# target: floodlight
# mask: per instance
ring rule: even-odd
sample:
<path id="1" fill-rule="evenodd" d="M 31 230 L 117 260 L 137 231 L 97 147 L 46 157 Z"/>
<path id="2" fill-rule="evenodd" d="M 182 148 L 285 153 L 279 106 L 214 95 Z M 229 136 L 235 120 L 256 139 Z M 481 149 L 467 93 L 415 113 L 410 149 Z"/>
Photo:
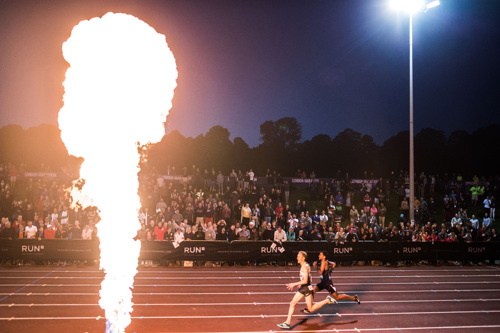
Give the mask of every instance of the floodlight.
<path id="1" fill-rule="evenodd" d="M 435 0 L 430 2 L 426 5 L 426 10 L 428 10 L 429 9 L 437 6 L 440 5 L 440 1 L 439 0 Z"/>
<path id="2" fill-rule="evenodd" d="M 425 8 L 424 1 L 425 0 L 391 0 L 390 3 L 392 9 L 399 11 L 404 11 L 413 14 Z"/>

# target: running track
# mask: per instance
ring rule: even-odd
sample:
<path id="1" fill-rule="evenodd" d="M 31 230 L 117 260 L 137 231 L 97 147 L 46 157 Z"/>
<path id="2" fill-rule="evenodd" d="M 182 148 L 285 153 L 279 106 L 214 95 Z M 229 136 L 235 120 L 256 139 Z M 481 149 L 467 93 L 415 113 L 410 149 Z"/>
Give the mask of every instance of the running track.
<path id="1" fill-rule="evenodd" d="M 340 302 L 336 305 L 327 305 L 314 314 L 306 315 L 298 311 L 304 307 L 300 302 L 292 322 L 292 332 L 388 332 L 397 331 L 430 332 L 500 332 L 500 266 L 441 266 L 416 266 L 405 268 L 365 267 L 338 267 L 332 276 L 339 293 L 358 294 L 363 304 Z M 126 332 L 274 332 L 281 331 L 275 324 L 284 321 L 293 292 L 286 291 L 285 283 L 298 280 L 298 268 L 294 266 L 282 267 L 167 268 L 140 268 L 135 280 L 132 321 Z M 103 275 L 96 267 L 75 267 L 26 266 L 22 267 L 0 267 L 0 332 L 105 332 L 104 312 L 98 306 L 98 293 Z M 324 299 L 327 294 L 323 291 L 315 297 L 315 301 Z M 319 280 L 314 275 L 314 284 Z"/>

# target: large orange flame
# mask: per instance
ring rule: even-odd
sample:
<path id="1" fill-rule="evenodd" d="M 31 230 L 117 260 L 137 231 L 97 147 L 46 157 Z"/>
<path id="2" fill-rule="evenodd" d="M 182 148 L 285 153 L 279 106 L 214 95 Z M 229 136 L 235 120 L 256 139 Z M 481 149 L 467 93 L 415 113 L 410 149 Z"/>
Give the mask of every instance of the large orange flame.
<path id="1" fill-rule="evenodd" d="M 100 242 L 100 267 L 106 274 L 101 286 L 100 305 L 105 311 L 108 331 L 123 332 L 130 323 L 130 313 L 132 309 L 132 285 L 137 270 L 140 242 L 133 239 L 140 227 L 137 218 L 137 211 L 140 205 L 138 194 L 138 166 L 140 157 L 137 144 L 160 141 L 164 134 L 164 123 L 172 102 L 177 76 L 175 60 L 167 44 L 164 36 L 142 21 L 130 15 L 108 13 L 102 17 L 81 22 L 73 28 L 71 36 L 63 45 L 63 54 L 70 66 L 66 72 L 64 104 L 58 115 L 62 138 L 70 154 L 84 158 L 79 175 L 86 181 L 80 192 L 72 191 L 73 198 L 84 206 L 97 206 L 100 211 L 101 220 L 97 225 Z"/>

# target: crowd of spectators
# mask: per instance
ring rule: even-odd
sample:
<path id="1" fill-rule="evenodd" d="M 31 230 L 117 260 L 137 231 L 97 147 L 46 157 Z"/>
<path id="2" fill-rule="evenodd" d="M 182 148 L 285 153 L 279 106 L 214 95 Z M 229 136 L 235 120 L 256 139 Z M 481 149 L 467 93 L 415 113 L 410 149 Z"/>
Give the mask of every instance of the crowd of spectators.
<path id="1" fill-rule="evenodd" d="M 233 170 L 227 175 L 213 169 L 201 170 L 194 166 L 177 172 L 172 167 L 166 175 L 181 178 L 178 182 L 154 172 L 141 172 L 139 192 L 143 206 L 137 215 L 141 225 L 136 238 L 145 241 L 169 241 L 179 243 L 186 240 L 267 240 L 279 242 L 292 241 L 316 241 L 323 240 L 344 243 L 363 241 L 385 242 L 390 241 L 413 242 L 498 241 L 493 223 L 495 216 L 496 179 L 490 180 L 474 178 L 472 184 L 466 185 L 459 175 L 442 176 L 420 174 L 416 179 L 415 221 L 408 221 L 408 175 L 403 172 L 395 173 L 385 179 L 375 179 L 373 174 L 364 173 L 362 181 L 353 181 L 347 173 L 338 172 L 333 181 L 315 180 L 308 186 L 309 197 L 290 202 L 290 192 L 295 189 L 276 171 L 267 170 L 264 182 L 258 182 L 252 169 L 243 172 Z M 45 177 L 18 179 L 21 172 L 13 165 L 0 165 L 0 207 L 1 225 L 0 238 L 73 239 L 96 240 L 99 217 L 96 207 L 83 209 L 71 208 L 69 194 L 65 189 L 72 183 Z M 482 216 L 468 215 L 468 208 L 477 210 L 482 203 L 484 210 Z M 444 211 L 443 222 L 435 219 L 441 206 Z M 445 194 L 439 204 L 434 199 L 438 191 Z M 307 177 L 304 171 L 298 170 L 294 177 Z M 25 197 L 13 199 L 14 190 Z M 400 217 L 390 221 L 386 219 L 390 214 Z M 389 213 L 388 206 L 398 211 Z M 389 205 L 392 199 L 398 203 Z M 312 172 L 309 177 L 316 178 Z"/>

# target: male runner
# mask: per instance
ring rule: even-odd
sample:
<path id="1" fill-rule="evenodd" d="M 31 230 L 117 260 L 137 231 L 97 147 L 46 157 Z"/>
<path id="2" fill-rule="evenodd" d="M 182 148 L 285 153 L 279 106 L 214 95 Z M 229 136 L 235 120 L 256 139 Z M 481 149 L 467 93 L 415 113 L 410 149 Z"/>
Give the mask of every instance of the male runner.
<path id="1" fill-rule="evenodd" d="M 302 298 L 306 297 L 306 305 L 309 312 L 312 312 L 317 310 L 326 304 L 334 304 L 337 302 L 329 296 L 324 301 L 313 304 L 313 288 L 311 284 L 312 279 L 311 276 L 310 266 L 306 261 L 307 257 L 307 253 L 303 251 L 300 251 L 297 256 L 297 262 L 301 265 L 300 274 L 300 282 L 291 283 L 287 284 L 287 289 L 290 290 L 297 286 L 299 287 L 290 304 L 287 320 L 283 323 L 278 324 L 279 327 L 285 329 L 290 329 L 290 325 L 293 313 L 296 305 Z"/>
<path id="2" fill-rule="evenodd" d="M 346 299 L 355 301 L 359 304 L 361 303 L 357 295 L 353 296 L 342 294 L 338 294 L 333 284 L 331 277 L 332 270 L 335 268 L 336 264 L 326 259 L 328 255 L 326 251 L 320 252 L 318 257 L 321 263 L 318 270 L 321 275 L 321 280 L 313 289 L 313 294 L 325 289 L 332 295 L 327 296 L 327 298 L 330 302 L 335 301 L 332 299 L 339 300 Z M 305 308 L 302 312 L 307 313 L 311 312 L 309 308 Z M 317 262 L 314 262 L 313 266 L 317 266 Z"/>

